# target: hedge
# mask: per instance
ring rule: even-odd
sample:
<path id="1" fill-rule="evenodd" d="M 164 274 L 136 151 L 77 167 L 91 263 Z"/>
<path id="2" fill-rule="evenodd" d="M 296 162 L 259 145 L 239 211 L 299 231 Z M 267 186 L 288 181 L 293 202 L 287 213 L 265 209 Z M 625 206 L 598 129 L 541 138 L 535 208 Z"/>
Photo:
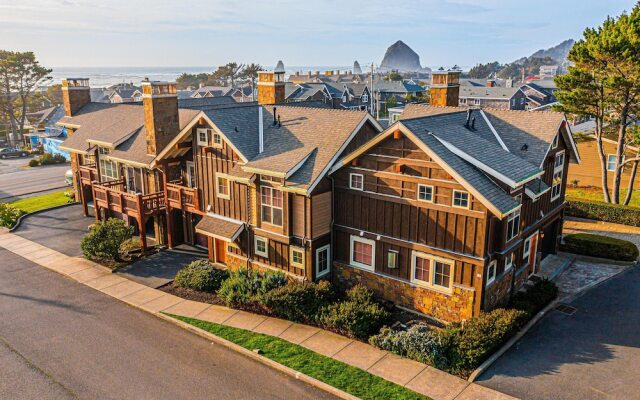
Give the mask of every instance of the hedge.
<path id="1" fill-rule="evenodd" d="M 177 286 L 205 292 L 213 292 L 219 289 L 223 281 L 227 279 L 229 275 L 229 271 L 223 270 L 215 269 L 211 263 L 207 260 L 201 259 L 203 260 L 195 260 L 181 269 L 175 276 L 174 282 Z"/>
<path id="2" fill-rule="evenodd" d="M 614 223 L 640 227 L 640 209 L 632 207 L 607 203 L 586 201 L 570 199 L 565 210 L 565 215 L 581 218 L 591 219 Z"/>
<path id="3" fill-rule="evenodd" d="M 600 235 L 588 234 L 581 233 L 568 235 L 563 238 L 563 242 L 560 250 L 572 253 L 595 257 L 604 258 L 622 261 L 634 261 L 638 259 L 639 253 L 638 249 L 636 245 L 628 241 Z"/>

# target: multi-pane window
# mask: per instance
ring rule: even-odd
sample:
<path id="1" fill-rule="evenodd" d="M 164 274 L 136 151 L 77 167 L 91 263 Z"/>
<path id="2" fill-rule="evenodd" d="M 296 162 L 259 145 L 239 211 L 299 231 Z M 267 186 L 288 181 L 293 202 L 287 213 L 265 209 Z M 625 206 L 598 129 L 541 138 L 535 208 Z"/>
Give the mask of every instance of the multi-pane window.
<path id="1" fill-rule="evenodd" d="M 462 208 L 469 208 L 469 193 L 465 191 L 455 190 L 453 190 L 453 197 L 452 206 Z"/>
<path id="2" fill-rule="evenodd" d="M 292 247 L 291 246 L 290 255 L 290 264 L 297 267 L 304 268 L 305 264 L 304 259 L 304 250 L 300 248 Z"/>
<path id="3" fill-rule="evenodd" d="M 433 195 L 434 187 L 429 185 L 418 184 L 418 200 L 423 201 L 429 202 L 433 202 Z"/>
<path id="4" fill-rule="evenodd" d="M 609 154 L 607 158 L 607 171 L 615 171 L 616 165 L 616 155 L 614 154 Z"/>
<path id="5" fill-rule="evenodd" d="M 326 245 L 316 250 L 316 278 L 322 276 L 326 274 L 330 271 L 330 259 L 329 255 L 330 249 L 329 251 L 330 246 Z"/>
<path id="6" fill-rule="evenodd" d="M 213 146 L 216 147 L 222 147 L 222 139 L 220 134 L 216 133 L 214 133 L 213 136 Z"/>
<path id="7" fill-rule="evenodd" d="M 367 94 L 363 94 L 362 97 L 362 102 L 367 103 L 369 101 L 368 96 Z"/>
<path id="8" fill-rule="evenodd" d="M 524 241 L 523 248 L 523 259 L 527 259 L 528 258 L 530 254 L 531 244 L 531 236 Z"/>
<path id="9" fill-rule="evenodd" d="M 496 277 L 496 273 L 497 265 L 496 261 L 492 261 L 489 265 L 487 271 L 487 284 L 488 284 L 492 283 L 495 279 Z"/>
<path id="10" fill-rule="evenodd" d="M 254 237 L 255 249 L 255 254 L 263 257 L 268 258 L 268 240 L 265 238 L 257 236 Z"/>
<path id="11" fill-rule="evenodd" d="M 451 264 L 443 262 L 437 260 L 434 262 L 433 281 L 433 285 L 443 287 L 448 289 L 451 285 L 451 268 L 452 270 Z"/>
<path id="12" fill-rule="evenodd" d="M 351 189 L 362 190 L 363 190 L 364 186 L 364 178 L 362 174 L 356 174 L 352 173 L 351 175 L 350 173 L 349 184 Z"/>
<path id="13" fill-rule="evenodd" d="M 513 266 L 514 260 L 514 252 L 510 253 L 505 257 L 505 261 L 504 270 L 506 271 L 510 270 Z"/>
<path id="14" fill-rule="evenodd" d="M 197 144 L 201 146 L 208 146 L 208 129 L 204 129 L 200 128 L 202 129 L 197 129 Z"/>
<path id="15" fill-rule="evenodd" d="M 101 158 L 99 162 L 101 179 L 102 181 L 109 180 L 117 180 L 119 177 L 117 163 L 113 161 L 104 159 Z"/>
<path id="16" fill-rule="evenodd" d="M 365 268 L 370 270 L 374 270 L 375 262 L 375 241 L 355 236 L 351 236 L 351 264 L 357 266 Z"/>
<path id="17" fill-rule="evenodd" d="M 451 260 L 447 260 L 432 256 L 422 253 L 414 252 L 412 262 L 412 282 L 425 286 L 448 290 L 451 290 L 453 286 L 453 276 L 454 262 Z"/>
<path id="18" fill-rule="evenodd" d="M 415 256 L 414 263 L 414 279 L 415 279 L 429 283 L 430 281 L 430 270 L 431 260 L 428 258 L 419 256 Z"/>
<path id="19" fill-rule="evenodd" d="M 507 222 L 507 236 L 506 240 L 509 241 L 518 235 L 520 227 L 520 209 L 517 210 L 508 215 Z"/>
<path id="20" fill-rule="evenodd" d="M 283 205 L 283 200 L 282 191 L 275 189 L 275 188 L 263 186 L 261 189 L 261 221 L 278 226 L 282 226 L 282 221 L 283 213 L 282 209 Z"/>
<path id="21" fill-rule="evenodd" d="M 565 159 L 564 150 L 556 154 L 554 162 L 554 170 L 552 182 L 551 195 L 551 199 L 552 201 L 560 197 L 562 189 L 562 185 Z"/>
<path id="22" fill-rule="evenodd" d="M 223 176 L 218 176 L 217 179 L 217 194 L 219 198 L 229 199 L 230 197 L 230 187 L 229 180 L 227 177 Z"/>

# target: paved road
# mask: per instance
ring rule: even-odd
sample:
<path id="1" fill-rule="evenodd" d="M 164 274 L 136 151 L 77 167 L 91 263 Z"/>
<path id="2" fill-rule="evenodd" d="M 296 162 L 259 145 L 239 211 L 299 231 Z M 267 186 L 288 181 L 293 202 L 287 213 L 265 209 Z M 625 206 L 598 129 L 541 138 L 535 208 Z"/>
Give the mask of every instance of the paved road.
<path id="1" fill-rule="evenodd" d="M 640 308 L 637 303 L 640 292 L 640 267 L 635 267 L 588 291 L 570 304 L 578 309 L 572 316 L 553 311 L 531 330 L 521 341 L 494 364 L 479 380 L 479 384 L 525 399 L 640 399 L 640 371 L 638 367 L 640 358 Z"/>
<path id="2" fill-rule="evenodd" d="M 263 365 L 201 338 L 30 262 L 0 248 L 0 370 L 0 399 L 211 399 L 315 399 L 332 397 L 327 394 L 281 374 Z"/>
<path id="3" fill-rule="evenodd" d="M 20 158 L 0 160 L 0 201 L 8 201 L 32 192 L 40 192 L 67 187 L 64 180 L 65 172 L 70 168 L 69 164 L 57 165 L 42 167 L 25 169 L 20 167 L 27 165 L 31 157 L 27 158 Z"/>

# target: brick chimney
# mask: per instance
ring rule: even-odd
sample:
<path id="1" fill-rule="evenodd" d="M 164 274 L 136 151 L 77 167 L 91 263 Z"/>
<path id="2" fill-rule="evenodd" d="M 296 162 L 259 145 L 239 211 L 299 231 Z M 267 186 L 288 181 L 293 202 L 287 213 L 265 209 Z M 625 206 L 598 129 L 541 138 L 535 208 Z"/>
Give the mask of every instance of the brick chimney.
<path id="1" fill-rule="evenodd" d="M 488 79 L 490 80 L 487 80 L 487 85 L 485 86 L 490 87 L 495 87 L 496 85 L 496 81 L 492 79 Z"/>
<path id="2" fill-rule="evenodd" d="M 432 72 L 432 79 L 430 89 L 430 104 L 433 106 L 453 106 L 457 107 L 459 104 L 459 86 L 460 70 L 445 70 L 441 68 L 441 69 Z"/>
<path id="3" fill-rule="evenodd" d="M 276 67 L 273 71 L 264 71 L 258 72 L 258 104 L 262 105 L 283 103 L 285 100 L 285 83 L 284 79 L 285 71 L 282 61 L 279 61 Z"/>
<path id="4" fill-rule="evenodd" d="M 147 154 L 155 156 L 167 146 L 171 140 L 179 132 L 178 101 L 176 88 L 176 84 L 172 82 L 150 81 L 143 81 L 142 84 L 144 116 L 144 120 L 146 133 Z"/>
<path id="5" fill-rule="evenodd" d="M 90 93 L 89 78 L 67 78 L 62 80 L 62 93 L 65 115 L 69 117 L 73 116 L 83 107 L 91 101 Z"/>

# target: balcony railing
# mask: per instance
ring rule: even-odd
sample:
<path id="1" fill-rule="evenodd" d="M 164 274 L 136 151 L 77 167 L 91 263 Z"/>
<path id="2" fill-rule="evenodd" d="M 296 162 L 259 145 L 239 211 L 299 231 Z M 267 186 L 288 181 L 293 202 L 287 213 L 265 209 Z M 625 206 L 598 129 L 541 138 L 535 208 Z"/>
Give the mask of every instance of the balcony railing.
<path id="1" fill-rule="evenodd" d="M 125 190 L 125 185 L 124 180 L 113 180 L 115 181 L 97 182 L 93 182 L 94 197 L 94 201 L 97 207 L 105 208 L 134 217 L 144 217 L 156 214 L 165 210 L 165 201 L 164 192 L 158 192 L 144 195 L 128 193 Z"/>
<path id="2" fill-rule="evenodd" d="M 174 183 L 167 183 L 166 186 L 167 200 L 169 207 L 174 208 L 181 209 L 188 212 L 197 213 L 201 213 L 197 188 L 192 188 Z"/>
<path id="3" fill-rule="evenodd" d="M 81 183 L 85 185 L 91 185 L 92 182 L 97 180 L 98 176 L 97 169 L 95 164 L 89 164 L 83 165 L 78 167 Z"/>

